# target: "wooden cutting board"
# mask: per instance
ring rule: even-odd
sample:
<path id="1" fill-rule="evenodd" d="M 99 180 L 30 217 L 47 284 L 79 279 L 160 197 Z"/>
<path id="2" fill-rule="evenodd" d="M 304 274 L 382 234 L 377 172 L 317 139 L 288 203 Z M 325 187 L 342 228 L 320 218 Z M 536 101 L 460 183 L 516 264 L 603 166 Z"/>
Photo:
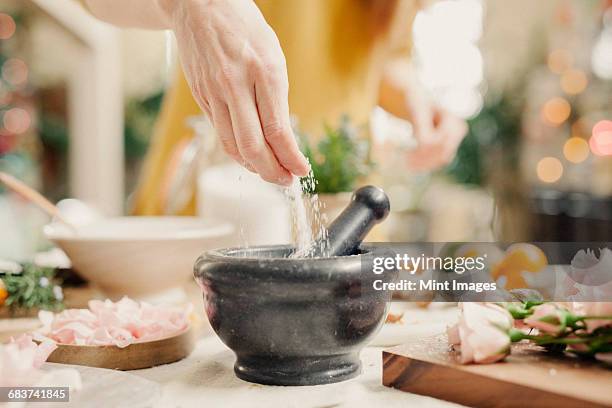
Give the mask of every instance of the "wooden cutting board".
<path id="1" fill-rule="evenodd" d="M 584 360 L 565 355 L 553 355 L 545 353 L 540 347 L 525 343 L 513 345 L 512 353 L 504 362 L 488 365 L 462 365 L 458 363 L 458 353 L 449 348 L 445 334 L 393 347 L 383 352 L 383 384 L 400 390 L 476 407 L 612 407 L 612 370 L 597 362 Z"/>

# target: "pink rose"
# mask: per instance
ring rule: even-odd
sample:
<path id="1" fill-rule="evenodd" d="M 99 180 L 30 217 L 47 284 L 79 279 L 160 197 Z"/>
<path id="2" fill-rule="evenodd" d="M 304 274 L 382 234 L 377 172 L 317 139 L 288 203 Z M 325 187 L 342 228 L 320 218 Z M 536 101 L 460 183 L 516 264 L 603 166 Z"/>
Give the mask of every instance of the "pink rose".
<path id="1" fill-rule="evenodd" d="M 595 356 L 596 359 L 606 363 L 612 365 L 612 352 L 606 352 L 604 353 L 596 353 Z"/>
<path id="2" fill-rule="evenodd" d="M 458 323 L 447 330 L 449 343 L 459 347 L 461 351 L 461 363 L 466 364 L 472 362 L 486 364 L 501 360 L 509 354 L 511 341 L 508 333 L 513 325 L 513 320 L 508 311 L 498 305 L 486 303 L 461 303 L 460 307 L 462 312 Z"/>
<path id="3" fill-rule="evenodd" d="M 573 313 L 579 316 L 597 317 L 601 317 L 601 319 L 594 319 L 590 318 L 585 320 L 586 326 L 588 331 L 591 332 L 601 327 L 612 325 L 612 302 L 573 302 L 570 308 Z"/>
<path id="4" fill-rule="evenodd" d="M 589 347 L 587 344 L 583 343 L 575 343 L 571 344 L 568 344 L 567 349 L 568 351 L 572 351 L 578 353 L 589 353 Z M 574 339 L 577 337 L 575 336 L 568 336 L 568 339 Z"/>
<path id="5" fill-rule="evenodd" d="M 609 299 L 612 295 L 612 283 L 610 272 L 612 269 L 612 250 L 608 248 L 601 248 L 597 257 L 597 252 L 589 249 L 585 250 L 580 250 L 572 259 L 565 285 L 566 293 L 568 299 L 582 303 L 585 299 L 589 302 L 597 303 L 596 300 Z M 604 304 L 607 302 L 598 302 Z"/>
<path id="6" fill-rule="evenodd" d="M 561 308 L 557 305 L 553 303 L 545 303 L 534 307 L 532 315 L 524 319 L 524 323 L 530 327 L 538 329 L 541 333 L 547 333 L 555 335 L 562 333 L 566 327 L 566 322 L 567 310 Z"/>

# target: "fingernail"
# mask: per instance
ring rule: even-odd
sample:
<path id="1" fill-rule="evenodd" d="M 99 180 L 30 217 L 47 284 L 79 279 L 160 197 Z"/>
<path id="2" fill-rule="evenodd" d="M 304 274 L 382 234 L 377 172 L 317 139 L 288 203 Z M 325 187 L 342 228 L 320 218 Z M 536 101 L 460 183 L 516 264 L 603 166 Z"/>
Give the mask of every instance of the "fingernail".
<path id="1" fill-rule="evenodd" d="M 299 176 L 303 177 L 308 175 L 309 174 L 311 170 L 311 166 L 310 163 L 307 158 L 303 155 L 302 156 L 303 166 L 303 170 Z"/>
<path id="2" fill-rule="evenodd" d="M 294 173 L 296 177 L 306 177 L 310 173 L 310 169 L 307 169 L 307 170 Z"/>

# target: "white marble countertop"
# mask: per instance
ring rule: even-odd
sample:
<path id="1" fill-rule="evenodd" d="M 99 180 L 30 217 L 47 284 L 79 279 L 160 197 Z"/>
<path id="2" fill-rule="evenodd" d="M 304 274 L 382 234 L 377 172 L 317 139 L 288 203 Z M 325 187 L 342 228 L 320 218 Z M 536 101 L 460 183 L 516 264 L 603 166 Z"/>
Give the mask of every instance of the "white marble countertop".
<path id="1" fill-rule="evenodd" d="M 385 325 L 371 344 L 361 352 L 363 371 L 360 376 L 344 382 L 327 385 L 299 387 L 266 386 L 246 382 L 237 378 L 233 373 L 234 355 L 214 334 L 207 323 L 191 355 L 182 361 L 148 369 L 123 372 L 76 366 L 70 366 L 81 373 L 83 388 L 74 395 L 69 406 L 84 408 L 104 406 L 133 408 L 158 407 L 256 407 L 274 408 L 279 407 L 348 407 L 352 408 L 369 407 L 457 407 L 458 405 L 382 386 L 382 349 L 411 340 L 436 335 L 444 331 L 447 326 L 456 320 L 457 308 L 434 303 L 424 310 L 408 303 L 396 302 L 390 307 L 393 313 L 404 313 L 401 323 Z M 44 364 L 46 369 L 62 368 L 61 364 Z M 41 403 L 30 403 L 27 407 L 42 408 Z M 50 406 L 67 406 L 64 404 L 50 404 Z"/>
<path id="2" fill-rule="evenodd" d="M 209 334 L 198 341 L 195 350 L 188 358 L 176 363 L 143 370 L 131 371 L 130 373 L 159 384 L 161 388 L 160 407 L 317 407 L 372 407 L 376 406 L 395 407 L 451 407 L 457 405 L 427 397 L 408 393 L 382 386 L 382 346 L 399 342 L 403 339 L 433 335 L 442 332 L 447 324 L 455 318 L 456 312 L 454 308 L 433 308 L 425 310 L 413 308 L 406 310 L 402 324 L 385 325 L 373 344 L 362 351 L 363 373 L 357 378 L 339 383 L 319 386 L 293 387 L 267 386 L 245 382 L 237 378 L 233 372 L 234 355 L 215 335 Z M 391 308 L 396 310 L 406 308 L 401 304 L 396 304 Z"/>

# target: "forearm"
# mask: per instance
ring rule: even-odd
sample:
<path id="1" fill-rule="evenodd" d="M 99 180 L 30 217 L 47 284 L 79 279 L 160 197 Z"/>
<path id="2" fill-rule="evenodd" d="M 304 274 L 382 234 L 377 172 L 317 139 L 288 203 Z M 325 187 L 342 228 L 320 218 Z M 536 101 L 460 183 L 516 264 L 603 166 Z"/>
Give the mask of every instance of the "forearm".
<path id="1" fill-rule="evenodd" d="M 403 119 L 410 120 L 412 115 L 408 108 L 407 99 L 409 96 L 408 94 L 414 74 L 408 58 L 399 58 L 388 63 L 384 70 L 382 79 L 380 84 L 378 102 L 381 107 L 392 114 Z"/>
<path id="2" fill-rule="evenodd" d="M 156 29 L 167 29 L 171 28 L 170 10 L 174 1 L 185 1 L 183 0 L 83 0 L 83 1 L 92 14 L 101 20 L 120 27 L 131 28 Z"/>
<path id="3" fill-rule="evenodd" d="M 285 60 L 278 38 L 252 0 L 85 0 L 93 13 L 99 18 L 118 26 L 154 29 L 172 29 L 176 37 L 177 50 L 190 90 L 200 108 L 212 121 L 221 144 L 228 155 L 248 169 L 259 174 L 266 181 L 287 186 L 293 182 L 294 176 L 305 177 L 310 168 L 307 160 L 300 151 L 291 127 L 288 102 L 288 80 Z"/>

